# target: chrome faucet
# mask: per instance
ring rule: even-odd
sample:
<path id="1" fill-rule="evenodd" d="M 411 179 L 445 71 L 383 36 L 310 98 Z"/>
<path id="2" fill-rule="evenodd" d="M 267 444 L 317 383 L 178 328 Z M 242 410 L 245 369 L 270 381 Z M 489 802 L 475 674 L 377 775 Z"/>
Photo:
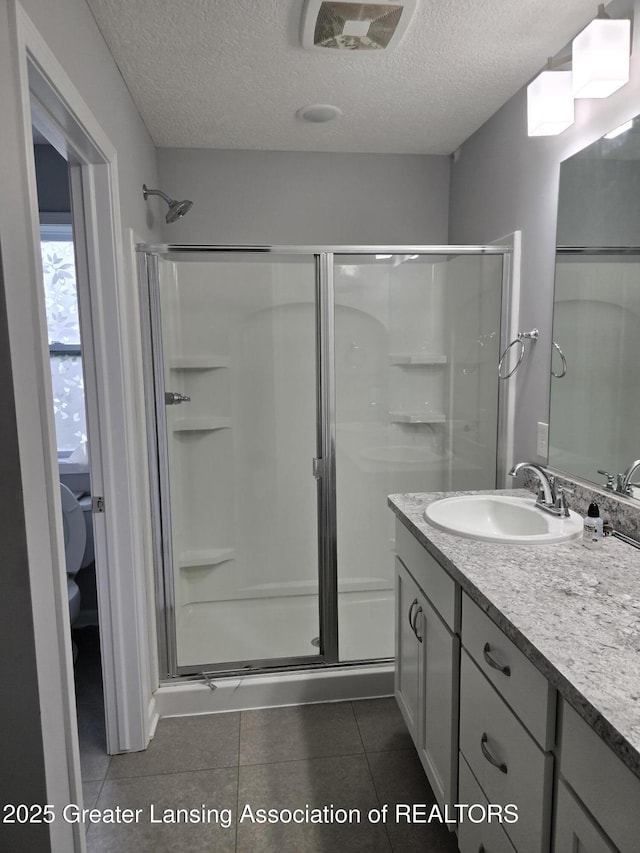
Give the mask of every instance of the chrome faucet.
<path id="1" fill-rule="evenodd" d="M 605 486 L 606 489 L 625 495 L 633 495 L 633 485 L 631 480 L 636 471 L 640 468 L 640 459 L 633 462 L 622 474 L 614 474 L 598 468 L 598 473 L 603 474 L 607 479 Z"/>
<path id="2" fill-rule="evenodd" d="M 625 471 L 622 475 L 619 475 L 619 481 L 618 491 L 625 495 L 632 495 L 632 486 L 631 479 L 635 473 L 640 467 L 640 459 L 633 462 Z"/>
<path id="3" fill-rule="evenodd" d="M 539 483 L 537 499 L 535 505 L 546 512 L 559 516 L 569 517 L 569 510 L 566 503 L 565 490 L 560 487 L 556 496 L 554 478 L 550 475 L 539 465 L 535 463 L 521 462 L 516 465 L 509 471 L 509 475 L 515 477 L 523 470 L 530 470 L 538 477 Z"/>

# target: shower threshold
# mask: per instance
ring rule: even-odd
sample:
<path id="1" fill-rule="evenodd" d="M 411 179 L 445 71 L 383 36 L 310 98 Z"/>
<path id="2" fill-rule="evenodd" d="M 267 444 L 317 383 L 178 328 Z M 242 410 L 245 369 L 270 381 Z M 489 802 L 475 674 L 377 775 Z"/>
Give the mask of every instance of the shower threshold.
<path id="1" fill-rule="evenodd" d="M 373 698 L 394 695 L 394 658 L 380 660 L 339 664 L 318 664 L 311 666 L 270 667 L 259 669 L 245 669 L 207 674 L 206 681 L 203 674 L 179 677 L 162 683 L 154 695 L 154 718 L 248 710 L 260 708 Z"/>

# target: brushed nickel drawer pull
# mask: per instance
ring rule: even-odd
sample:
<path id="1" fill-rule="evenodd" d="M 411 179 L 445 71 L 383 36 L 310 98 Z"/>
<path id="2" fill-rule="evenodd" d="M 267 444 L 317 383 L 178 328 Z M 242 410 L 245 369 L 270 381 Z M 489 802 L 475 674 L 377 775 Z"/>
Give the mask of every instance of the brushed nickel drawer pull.
<path id="1" fill-rule="evenodd" d="M 505 676 L 510 677 L 511 673 L 510 666 L 506 665 L 502 665 L 497 662 L 489 654 L 491 650 L 490 644 L 487 642 L 484 646 L 483 651 L 483 655 L 486 662 L 489 666 L 503 673 Z"/>
<path id="2" fill-rule="evenodd" d="M 488 741 L 488 737 L 486 733 L 483 733 L 481 739 L 481 749 L 484 756 L 486 760 L 506 775 L 508 771 L 506 763 L 501 763 L 496 759 L 492 756 L 486 745 Z"/>
<path id="3" fill-rule="evenodd" d="M 414 615 L 413 627 L 414 633 L 419 642 L 422 643 L 424 638 L 417 632 L 417 622 L 419 614 L 423 612 L 422 606 L 419 606 L 416 611 Z"/>

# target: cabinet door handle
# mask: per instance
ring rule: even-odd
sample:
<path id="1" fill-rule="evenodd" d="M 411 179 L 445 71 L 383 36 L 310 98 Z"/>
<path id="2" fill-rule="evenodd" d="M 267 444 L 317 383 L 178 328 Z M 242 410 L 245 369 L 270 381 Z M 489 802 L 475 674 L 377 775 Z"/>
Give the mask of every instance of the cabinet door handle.
<path id="1" fill-rule="evenodd" d="M 412 625 L 414 633 L 419 642 L 422 643 L 424 638 L 417 632 L 417 622 L 419 614 L 424 611 L 420 605 L 416 610 L 414 617 L 413 625 Z"/>
<path id="2" fill-rule="evenodd" d="M 409 609 L 408 616 L 409 623 L 412 629 L 415 633 L 415 629 L 413 623 L 413 609 L 418 603 L 418 599 L 415 597 L 411 604 Z"/>
<path id="3" fill-rule="evenodd" d="M 481 739 L 481 749 L 483 754 L 487 761 L 506 775 L 508 771 L 506 763 L 500 763 L 490 752 L 486 746 L 488 739 L 488 735 L 483 732 Z"/>
<path id="4" fill-rule="evenodd" d="M 502 665 L 497 662 L 489 654 L 491 650 L 490 644 L 487 642 L 484 646 L 483 651 L 483 655 L 486 662 L 489 666 L 503 673 L 505 676 L 510 677 L 511 673 L 510 666 L 506 665 Z"/>

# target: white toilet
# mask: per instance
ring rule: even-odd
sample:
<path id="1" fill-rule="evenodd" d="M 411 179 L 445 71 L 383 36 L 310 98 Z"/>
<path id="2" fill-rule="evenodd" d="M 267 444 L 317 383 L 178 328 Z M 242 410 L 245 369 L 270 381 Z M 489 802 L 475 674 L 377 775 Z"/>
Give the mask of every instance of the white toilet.
<path id="1" fill-rule="evenodd" d="M 77 621 L 80 611 L 80 591 L 74 577 L 85 563 L 84 557 L 87 544 L 87 531 L 85 521 L 85 513 L 70 489 L 60 483 L 64 537 L 68 594 L 71 626 Z"/>

